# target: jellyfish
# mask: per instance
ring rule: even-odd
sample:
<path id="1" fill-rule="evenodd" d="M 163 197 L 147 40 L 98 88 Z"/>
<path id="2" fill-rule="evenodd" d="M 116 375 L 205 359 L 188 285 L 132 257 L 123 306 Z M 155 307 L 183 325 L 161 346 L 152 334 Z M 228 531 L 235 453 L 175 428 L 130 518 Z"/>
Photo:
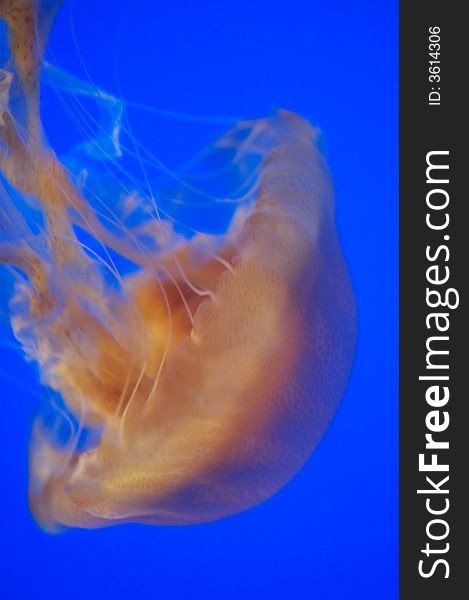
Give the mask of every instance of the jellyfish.
<path id="1" fill-rule="evenodd" d="M 41 526 L 52 532 L 68 527 L 94 528 L 127 522 L 161 525 L 197 524 L 224 518 L 258 505 L 284 487 L 308 460 L 331 422 L 344 391 L 352 364 L 356 332 L 355 302 L 335 225 L 333 184 L 321 147 L 319 129 L 297 114 L 282 109 L 269 117 L 237 121 L 194 159 L 175 171 L 167 168 L 128 134 L 127 146 L 121 143 L 124 129 L 131 133 L 124 101 L 43 61 L 47 38 L 60 2 L 56 0 L 0 0 L 0 16 L 6 24 L 9 51 L 0 73 L 0 262 L 16 282 L 9 305 L 10 325 L 28 360 L 37 364 L 42 384 L 55 393 L 48 415 L 38 414 L 31 433 L 29 499 L 32 512 Z M 60 159 L 48 141 L 40 110 L 41 84 L 48 78 L 57 90 L 94 101 L 100 113 L 87 140 Z M 156 163 L 157 181 L 140 180 L 121 166 L 127 153 L 143 168 Z M 223 231 L 205 231 L 199 217 L 220 209 L 227 218 Z M 189 210 L 199 225 L 191 228 L 184 214 Z"/>

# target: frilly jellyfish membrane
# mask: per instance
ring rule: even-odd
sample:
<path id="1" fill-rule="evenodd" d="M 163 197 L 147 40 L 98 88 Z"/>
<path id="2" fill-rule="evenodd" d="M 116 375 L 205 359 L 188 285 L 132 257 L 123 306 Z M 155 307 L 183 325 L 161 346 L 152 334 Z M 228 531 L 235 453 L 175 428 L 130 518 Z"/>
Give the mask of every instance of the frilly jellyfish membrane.
<path id="1" fill-rule="evenodd" d="M 53 391 L 55 400 L 34 422 L 30 447 L 30 507 L 37 521 L 50 532 L 66 527 L 100 527 L 118 523 L 187 524 L 216 520 L 255 506 L 281 489 L 303 467 L 330 423 L 344 390 L 353 356 L 356 333 L 355 302 L 335 227 L 333 186 L 324 157 L 319 148 L 319 131 L 302 117 L 282 109 L 269 117 L 235 122 L 218 139 L 178 168 L 168 168 L 133 136 L 125 101 L 44 61 L 47 38 L 60 4 L 58 0 L 0 0 L 0 15 L 6 25 L 9 50 L 0 70 L 0 261 L 15 283 L 8 309 L 12 329 L 27 359 L 38 364 L 42 384 Z M 63 98 L 96 103 L 100 116 L 73 117 L 82 140 L 60 158 L 47 141 L 40 110 L 40 85 L 49 85 Z M 225 225 L 216 233 L 206 223 L 217 220 Z"/>

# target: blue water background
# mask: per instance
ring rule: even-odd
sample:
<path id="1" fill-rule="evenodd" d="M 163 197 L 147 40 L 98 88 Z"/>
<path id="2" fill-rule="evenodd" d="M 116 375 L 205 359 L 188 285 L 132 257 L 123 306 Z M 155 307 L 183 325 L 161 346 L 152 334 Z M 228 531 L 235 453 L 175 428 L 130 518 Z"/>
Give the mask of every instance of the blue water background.
<path id="1" fill-rule="evenodd" d="M 124 97 L 181 113 L 226 116 L 264 116 L 277 107 L 292 109 L 318 123 L 324 132 L 337 194 L 337 222 L 358 302 L 359 330 L 356 358 L 347 391 L 335 420 L 307 465 L 285 489 L 260 507 L 230 519 L 208 525 L 176 528 L 126 525 L 97 531 L 73 530 L 57 536 L 43 533 L 33 522 L 27 507 L 27 449 L 30 427 L 38 403 L 32 391 L 39 390 L 36 371 L 15 352 L 2 348 L 0 387 L 2 414 L 0 421 L 0 597 L 7 599 L 204 599 L 255 599 L 376 600 L 397 598 L 398 489 L 397 312 L 397 186 L 398 176 L 397 1 L 391 0 L 251 2 L 173 1 L 84 0 L 65 4 L 52 36 L 51 48 L 58 63 L 73 72 L 84 75 L 70 32 L 72 18 L 83 60 L 95 81 L 117 94 L 113 61 L 117 64 Z M 146 127 L 148 114 L 132 112 L 135 135 L 168 162 L 194 151 L 199 140 L 198 126 L 170 121 L 155 128 Z M 53 101 L 43 109 L 52 140 L 62 150 L 66 149 L 71 133 L 54 125 Z M 2 340 L 9 336 L 3 324 Z"/>

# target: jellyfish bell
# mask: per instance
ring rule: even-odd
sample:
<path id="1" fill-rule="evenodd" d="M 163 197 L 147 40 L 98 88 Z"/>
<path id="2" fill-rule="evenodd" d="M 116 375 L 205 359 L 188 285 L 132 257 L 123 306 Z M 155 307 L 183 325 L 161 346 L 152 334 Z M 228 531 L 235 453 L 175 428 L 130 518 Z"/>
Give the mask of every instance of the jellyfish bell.
<path id="1" fill-rule="evenodd" d="M 64 405 L 56 417 L 68 421 L 72 432 L 65 441 L 39 416 L 33 428 L 30 455 L 30 506 L 40 524 L 51 531 L 64 527 L 100 527 L 127 521 L 154 524 L 191 524 L 220 519 L 257 505 L 281 489 L 306 462 L 330 423 L 345 388 L 352 361 L 356 333 L 354 298 L 335 227 L 333 187 L 326 162 L 318 147 L 319 131 L 299 115 L 283 110 L 268 118 L 238 122 L 206 151 L 203 161 L 225 165 L 197 180 L 192 167 L 163 175 L 183 190 L 169 195 L 183 205 L 187 199 L 213 198 L 213 192 L 202 192 L 201 180 L 226 189 L 223 198 L 233 206 L 227 230 L 216 234 L 184 230 L 165 208 L 165 192 L 131 190 L 132 176 L 119 188 L 118 201 L 110 208 L 112 166 L 118 167 L 126 150 L 115 140 L 122 113 L 116 101 L 95 87 L 57 73 L 59 87 L 95 98 L 112 124 L 111 132 L 100 122 L 94 140 L 61 163 L 42 135 L 37 86 L 45 41 L 58 3 L 0 0 L 0 14 L 7 22 L 12 52 L 6 75 L 0 81 L 0 174 L 0 217 L 6 233 L 0 244 L 0 261 L 12 266 L 19 275 L 11 305 L 11 325 L 28 358 L 38 363 L 43 383 L 59 394 Z M 41 227 L 33 227 L 20 209 L 22 197 L 33 199 Z M 11 85 L 15 84 L 26 108 L 22 122 L 10 107 Z M 19 28 L 10 11 L 20 5 L 36 25 Z M 94 442 L 84 447 L 80 441 L 83 431 L 95 431 Z M 134 265 L 130 273 L 120 272 L 116 255 Z M 136 221 L 127 217 L 138 212 Z"/>

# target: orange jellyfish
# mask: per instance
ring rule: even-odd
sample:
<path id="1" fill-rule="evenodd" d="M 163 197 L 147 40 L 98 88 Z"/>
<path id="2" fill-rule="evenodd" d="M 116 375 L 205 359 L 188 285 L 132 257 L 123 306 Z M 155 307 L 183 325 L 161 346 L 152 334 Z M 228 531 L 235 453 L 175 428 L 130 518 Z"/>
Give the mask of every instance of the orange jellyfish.
<path id="1" fill-rule="evenodd" d="M 283 110 L 271 117 L 237 123 L 205 152 L 208 159 L 230 156 L 218 170 L 220 182 L 235 182 L 219 199 L 229 199 L 234 210 L 225 233 L 183 232 L 161 207 L 160 198 L 168 194 L 181 205 L 197 188 L 197 180 L 169 173 L 183 190 L 143 193 L 122 185 L 118 203 L 107 204 L 106 178 L 97 168 L 108 160 L 118 165 L 124 151 L 118 141 L 119 103 L 97 88 L 59 74 L 58 84 L 107 104 L 114 121 L 108 136 L 99 122 L 94 143 L 85 147 L 86 165 L 73 168 L 60 160 L 48 143 L 40 117 L 40 76 L 48 33 L 60 3 L 55 0 L 0 0 L 0 15 L 7 25 L 10 53 L 0 73 L 0 261 L 10 268 L 17 282 L 10 304 L 12 328 L 28 359 L 37 362 L 43 383 L 60 395 L 64 407 L 57 407 L 57 420 L 70 423 L 71 433 L 64 439 L 45 418 L 38 416 L 33 428 L 30 453 L 30 508 L 40 524 L 51 531 L 66 527 L 100 527 L 129 521 L 151 524 L 191 524 L 220 519 L 257 505 L 281 489 L 304 465 L 328 427 L 344 391 L 353 358 L 356 330 L 354 296 L 335 227 L 333 186 L 325 160 L 318 147 L 318 130 L 298 115 Z M 118 255 L 133 267 L 124 275 L 117 266 Z M 79 442 L 84 431 L 95 432 L 88 444 Z M 133 224 L 126 217 L 137 210 L 140 216 Z M 92 174 L 102 182 L 90 191 Z"/>

